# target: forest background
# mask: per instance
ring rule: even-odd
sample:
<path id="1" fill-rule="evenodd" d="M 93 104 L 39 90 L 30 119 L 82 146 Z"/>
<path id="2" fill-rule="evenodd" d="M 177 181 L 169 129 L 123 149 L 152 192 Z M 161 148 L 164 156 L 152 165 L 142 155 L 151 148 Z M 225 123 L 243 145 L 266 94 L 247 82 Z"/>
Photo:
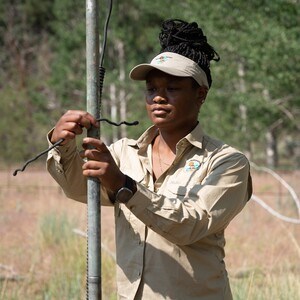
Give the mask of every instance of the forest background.
<path id="1" fill-rule="evenodd" d="M 115 121 L 126 120 L 140 120 L 140 126 L 133 128 L 113 128 L 104 124 L 102 132 L 103 138 L 109 143 L 123 136 L 138 137 L 149 124 L 144 108 L 143 85 L 128 79 L 129 70 L 136 64 L 150 60 L 160 49 L 158 34 L 162 21 L 169 18 L 177 18 L 198 23 L 222 59 L 211 65 L 213 84 L 200 116 L 201 123 L 207 133 L 221 139 L 245 152 L 252 161 L 274 168 L 297 169 L 300 164 L 299 116 L 300 100 L 300 19 L 299 0 L 267 0 L 241 1 L 237 0 L 203 1 L 194 0 L 174 1 L 117 0 L 114 4 L 108 32 L 108 41 L 104 64 L 106 71 L 103 94 L 102 115 Z M 0 90 L 1 100 L 0 121 L 1 161 L 6 164 L 13 164 L 28 159 L 48 146 L 44 137 L 64 112 L 69 109 L 86 109 L 85 24 L 85 3 L 79 0 L 13 0 L 0 2 Z M 100 30 L 101 38 L 107 11 L 106 1 L 100 1 Z"/>
<path id="2" fill-rule="evenodd" d="M 227 233 L 226 260 L 235 300 L 300 299 L 299 263 L 300 253 L 299 208 L 300 140 L 299 136 L 300 88 L 300 0 L 254 0 L 250 1 L 232 0 L 186 0 L 182 1 L 166 0 L 115 0 L 110 21 L 104 66 L 106 70 L 103 93 L 102 116 L 117 121 L 140 121 L 140 126 L 115 128 L 104 123 L 100 135 L 109 143 L 123 136 L 136 138 L 150 125 L 144 109 L 144 84 L 130 80 L 127 73 L 138 63 L 148 61 L 160 50 L 158 35 L 162 21 L 171 17 L 197 22 L 221 57 L 220 61 L 211 65 L 213 84 L 199 118 L 206 133 L 221 139 L 246 153 L 252 162 L 275 169 L 276 173 L 269 169 L 259 170 L 252 164 L 253 187 L 255 196 L 229 227 Z M 55 181 L 51 179 L 44 166 L 45 157 L 25 172 L 15 177 L 12 176 L 14 167 L 47 148 L 46 135 L 66 109 L 86 109 L 85 0 L 2 0 L 0 4 L 0 139 L 1 143 L 0 178 L 0 299 L 84 299 L 86 286 L 86 245 L 85 233 L 86 229 L 86 205 L 67 199 Z M 103 299 L 116 299 L 113 212 L 102 207 L 102 253 Z M 258 203 L 259 198 L 284 216 L 293 218 L 292 222 L 278 219 L 278 215 L 270 214 Z M 101 44 L 107 10 L 106 1 L 99 1 Z"/>

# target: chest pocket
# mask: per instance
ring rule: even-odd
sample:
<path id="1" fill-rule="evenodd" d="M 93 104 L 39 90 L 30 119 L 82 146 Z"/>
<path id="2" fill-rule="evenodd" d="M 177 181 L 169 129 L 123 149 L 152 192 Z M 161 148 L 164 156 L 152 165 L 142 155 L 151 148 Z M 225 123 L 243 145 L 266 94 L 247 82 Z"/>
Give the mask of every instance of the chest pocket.
<path id="1" fill-rule="evenodd" d="M 167 183 L 166 190 L 166 196 L 169 197 L 183 198 L 188 195 L 192 195 L 194 190 L 199 190 L 204 179 L 206 175 L 205 168 L 201 165 L 197 166 L 197 168 L 190 167 L 187 163 L 185 167 L 178 170 L 172 175 Z"/>

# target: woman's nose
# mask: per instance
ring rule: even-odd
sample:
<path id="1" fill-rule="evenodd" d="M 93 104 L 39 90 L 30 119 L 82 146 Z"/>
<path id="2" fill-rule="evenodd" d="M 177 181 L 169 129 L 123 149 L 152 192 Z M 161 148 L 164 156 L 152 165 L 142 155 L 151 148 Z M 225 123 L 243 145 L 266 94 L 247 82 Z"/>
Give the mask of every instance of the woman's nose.
<path id="1" fill-rule="evenodd" d="M 163 104 L 161 103 L 166 103 L 167 101 L 167 100 L 166 96 L 161 94 L 158 94 L 154 96 L 153 101 L 154 103 Z"/>

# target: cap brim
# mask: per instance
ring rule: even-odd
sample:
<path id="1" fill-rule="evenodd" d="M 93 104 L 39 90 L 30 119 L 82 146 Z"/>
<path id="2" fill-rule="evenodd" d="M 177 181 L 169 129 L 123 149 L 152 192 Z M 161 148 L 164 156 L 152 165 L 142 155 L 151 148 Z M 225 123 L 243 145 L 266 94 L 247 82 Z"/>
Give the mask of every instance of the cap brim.
<path id="1" fill-rule="evenodd" d="M 162 66 L 154 66 L 150 64 L 141 64 L 139 65 L 138 65 L 132 69 L 129 75 L 131 79 L 136 80 L 146 80 L 146 78 L 150 71 L 156 69 L 168 74 L 175 76 L 187 77 L 191 77 L 191 75 L 181 70 L 176 69 L 168 67 Z"/>

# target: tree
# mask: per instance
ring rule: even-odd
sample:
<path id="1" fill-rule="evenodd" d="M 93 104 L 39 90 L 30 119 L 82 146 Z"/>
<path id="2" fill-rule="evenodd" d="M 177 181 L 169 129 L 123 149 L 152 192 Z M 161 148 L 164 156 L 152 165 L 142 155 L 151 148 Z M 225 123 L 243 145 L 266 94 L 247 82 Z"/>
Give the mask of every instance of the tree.
<path id="1" fill-rule="evenodd" d="M 207 102 L 208 113 L 204 115 L 203 121 L 209 124 L 211 132 L 227 141 L 252 154 L 256 153 L 258 142 L 265 143 L 268 154 L 273 153 L 267 163 L 276 167 L 276 150 L 279 137 L 288 133 L 293 135 L 300 129 L 295 122 L 299 116 L 299 100 L 297 96 L 299 91 L 299 66 L 299 11 L 296 3 L 288 1 L 256 1 L 246 2 L 233 0 L 231 1 L 220 1 L 216 4 L 209 1 L 202 1 L 200 6 L 194 1 L 187 2 L 192 6 L 190 12 L 196 12 L 199 20 L 205 20 L 205 31 L 216 46 L 221 56 L 221 62 L 213 67 L 213 72 L 215 80 L 214 89 Z M 219 122 L 212 122 L 208 119 L 216 115 Z M 270 138 L 269 143 L 262 140 L 266 136 Z M 211 97 L 215 100 L 210 102 Z M 217 125 L 221 123 L 222 127 Z"/>
<path id="2" fill-rule="evenodd" d="M 32 1 L 22 2 L 16 1 L 0 3 L 1 24 L 0 22 L 0 59 L 1 65 L 0 76 L 1 104 L 2 102 L 1 117 L 1 129 L 0 136 L 1 140 L 6 141 L 3 145 L 2 158 L 6 161 L 13 161 L 22 159 L 31 156 L 31 152 L 36 150 L 41 144 L 43 134 L 40 130 L 48 127 L 45 111 L 47 111 L 47 103 L 40 97 L 41 91 L 47 90 L 47 86 L 44 84 L 48 74 L 48 64 L 50 57 L 47 47 L 43 47 L 47 39 L 47 31 L 42 30 L 43 27 L 47 28 L 48 20 L 46 16 L 49 11 L 41 11 L 41 5 L 34 6 Z M 52 3 L 50 1 L 44 3 L 46 8 L 48 3 Z M 43 14 L 43 18 L 39 17 Z"/>
<path id="3" fill-rule="evenodd" d="M 221 62 L 211 64 L 213 84 L 200 116 L 200 121 L 207 132 L 245 151 L 254 160 L 260 160 L 263 156 L 262 149 L 274 155 L 269 156 L 268 164 L 275 166 L 282 155 L 282 141 L 286 136 L 292 141 L 299 130 L 299 96 L 299 15 L 296 2 L 279 0 L 270 1 L 256 0 L 249 2 L 237 0 L 204 1 L 190 0 L 179 2 L 170 1 L 121 0 L 115 1 L 109 28 L 107 51 L 104 62 L 106 73 L 104 84 L 102 114 L 119 120 L 140 120 L 140 125 L 133 128 L 113 129 L 107 126 L 102 134 L 108 142 L 126 135 L 136 137 L 149 125 L 145 114 L 143 96 L 143 83 L 132 82 L 127 75 L 132 67 L 138 63 L 147 61 L 159 51 L 158 33 L 161 22 L 168 18 L 177 18 L 189 21 L 198 21 L 209 41 L 221 56 Z M 22 140 L 19 157 L 27 158 L 35 149 L 41 148 L 45 133 L 66 109 L 85 109 L 85 8 L 82 1 L 64 0 L 47 1 L 28 0 L 0 3 L 0 64 L 0 87 L 3 105 L 3 124 L 12 124 L 8 128 L 0 130 L 0 138 L 17 137 Z M 106 13 L 105 3 L 101 2 L 100 21 L 100 29 L 101 39 Z M 19 120 L 20 116 L 30 114 L 29 119 L 23 118 L 25 125 L 14 127 L 11 120 Z M 6 156 L 12 158 L 10 147 L 5 148 Z"/>

